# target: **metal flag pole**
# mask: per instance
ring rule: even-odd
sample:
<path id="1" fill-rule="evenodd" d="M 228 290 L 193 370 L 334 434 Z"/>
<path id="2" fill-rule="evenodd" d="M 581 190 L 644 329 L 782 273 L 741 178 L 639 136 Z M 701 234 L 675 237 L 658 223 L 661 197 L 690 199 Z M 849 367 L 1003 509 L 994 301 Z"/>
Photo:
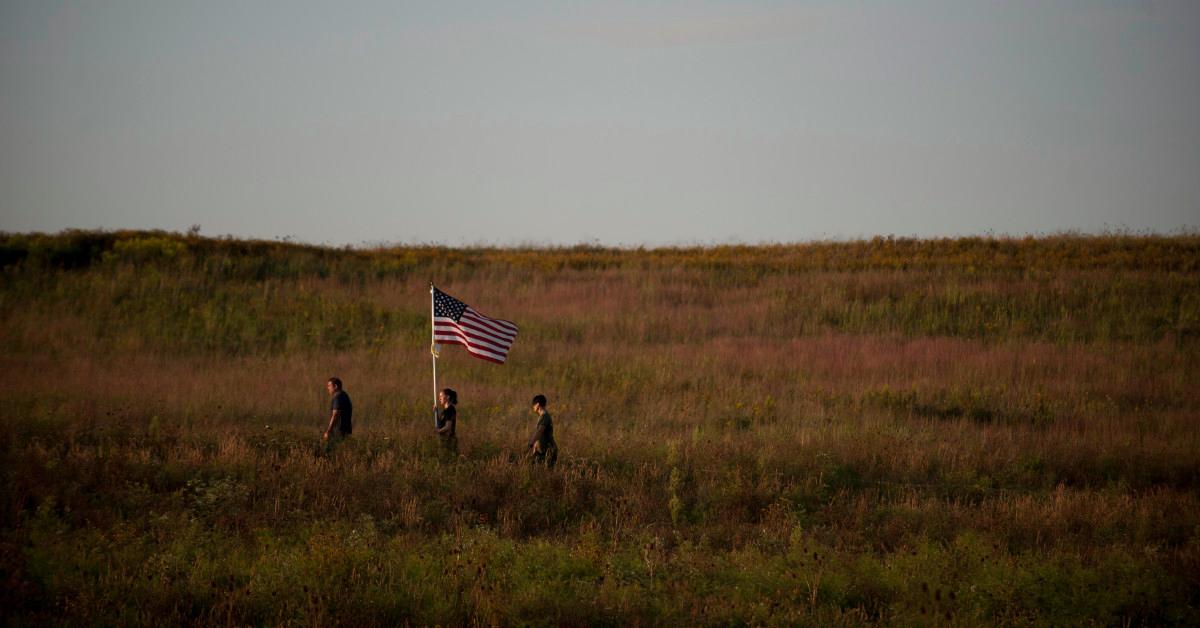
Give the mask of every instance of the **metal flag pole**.
<path id="1" fill-rule="evenodd" d="M 436 367 L 437 361 L 436 340 L 436 336 L 434 328 L 434 316 L 435 312 L 434 297 L 434 285 L 432 281 L 430 283 L 431 305 L 431 347 L 430 347 L 432 362 L 433 384 L 433 394 L 434 406 L 433 413 L 435 428 L 437 424 L 437 397 L 438 393 L 437 380 L 437 371 Z"/>

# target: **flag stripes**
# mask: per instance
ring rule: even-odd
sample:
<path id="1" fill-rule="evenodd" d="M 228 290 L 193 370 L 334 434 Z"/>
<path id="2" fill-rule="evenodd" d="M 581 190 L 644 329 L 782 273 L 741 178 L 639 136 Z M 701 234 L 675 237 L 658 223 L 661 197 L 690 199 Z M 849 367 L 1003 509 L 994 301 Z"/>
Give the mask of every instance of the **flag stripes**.
<path id="1" fill-rule="evenodd" d="M 462 345 L 475 357 L 503 365 L 507 357 L 508 351 L 516 337 L 519 328 L 513 323 L 505 320 L 491 318 L 434 287 L 433 338 L 435 343 Z"/>

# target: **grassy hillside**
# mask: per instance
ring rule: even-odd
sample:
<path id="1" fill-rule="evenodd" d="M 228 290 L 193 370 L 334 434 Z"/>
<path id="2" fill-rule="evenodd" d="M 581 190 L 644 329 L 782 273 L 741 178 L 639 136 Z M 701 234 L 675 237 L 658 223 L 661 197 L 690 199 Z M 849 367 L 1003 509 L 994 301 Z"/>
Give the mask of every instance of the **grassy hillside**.
<path id="1" fill-rule="evenodd" d="M 1197 624 L 1200 614 L 1200 241 L 1197 235 L 857 241 L 784 246 L 654 249 L 339 249 L 145 232 L 72 232 L 56 235 L 0 234 L 0 422 L 0 573 L 5 623 L 501 624 L 1080 624 Z M 449 346 L 439 361 L 439 383 L 460 392 L 460 457 L 446 456 L 430 432 L 429 280 L 482 311 L 517 322 L 522 329 L 506 366 L 491 365 Z M 536 422 L 526 404 L 538 392 L 549 396 L 563 459 L 549 472 L 513 460 Z M 326 459 L 312 455 L 328 415 L 324 381 L 341 376 L 356 405 L 356 435 Z"/>

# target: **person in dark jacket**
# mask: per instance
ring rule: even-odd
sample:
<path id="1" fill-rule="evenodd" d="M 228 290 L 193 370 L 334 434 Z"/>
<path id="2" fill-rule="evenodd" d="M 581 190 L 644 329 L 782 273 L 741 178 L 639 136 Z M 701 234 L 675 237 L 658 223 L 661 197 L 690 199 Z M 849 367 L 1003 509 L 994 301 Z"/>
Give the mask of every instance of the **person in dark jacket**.
<path id="1" fill-rule="evenodd" d="M 557 461 L 558 449 L 554 437 L 552 416 L 546 411 L 547 399 L 543 394 L 537 394 L 532 401 L 532 410 L 539 418 L 534 432 L 527 444 L 527 452 L 526 457 L 536 464 L 544 464 L 548 467 L 553 467 Z"/>

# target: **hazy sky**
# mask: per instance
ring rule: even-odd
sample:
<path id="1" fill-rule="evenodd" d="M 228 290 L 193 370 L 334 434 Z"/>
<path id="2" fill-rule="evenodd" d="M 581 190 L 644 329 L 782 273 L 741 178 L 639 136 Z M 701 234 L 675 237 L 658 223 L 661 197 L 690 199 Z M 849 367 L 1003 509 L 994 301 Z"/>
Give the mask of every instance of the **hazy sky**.
<path id="1" fill-rule="evenodd" d="M 430 2 L 104 1 L 0 0 L 0 231 L 55 231 L 65 228 L 186 228 L 199 223 L 204 233 L 348 244 L 393 242 L 650 244 L 788 241 L 877 235 L 1016 234 L 1129 228 L 1164 232 L 1200 225 L 1200 3 L 1144 1 L 850 2 Z"/>

